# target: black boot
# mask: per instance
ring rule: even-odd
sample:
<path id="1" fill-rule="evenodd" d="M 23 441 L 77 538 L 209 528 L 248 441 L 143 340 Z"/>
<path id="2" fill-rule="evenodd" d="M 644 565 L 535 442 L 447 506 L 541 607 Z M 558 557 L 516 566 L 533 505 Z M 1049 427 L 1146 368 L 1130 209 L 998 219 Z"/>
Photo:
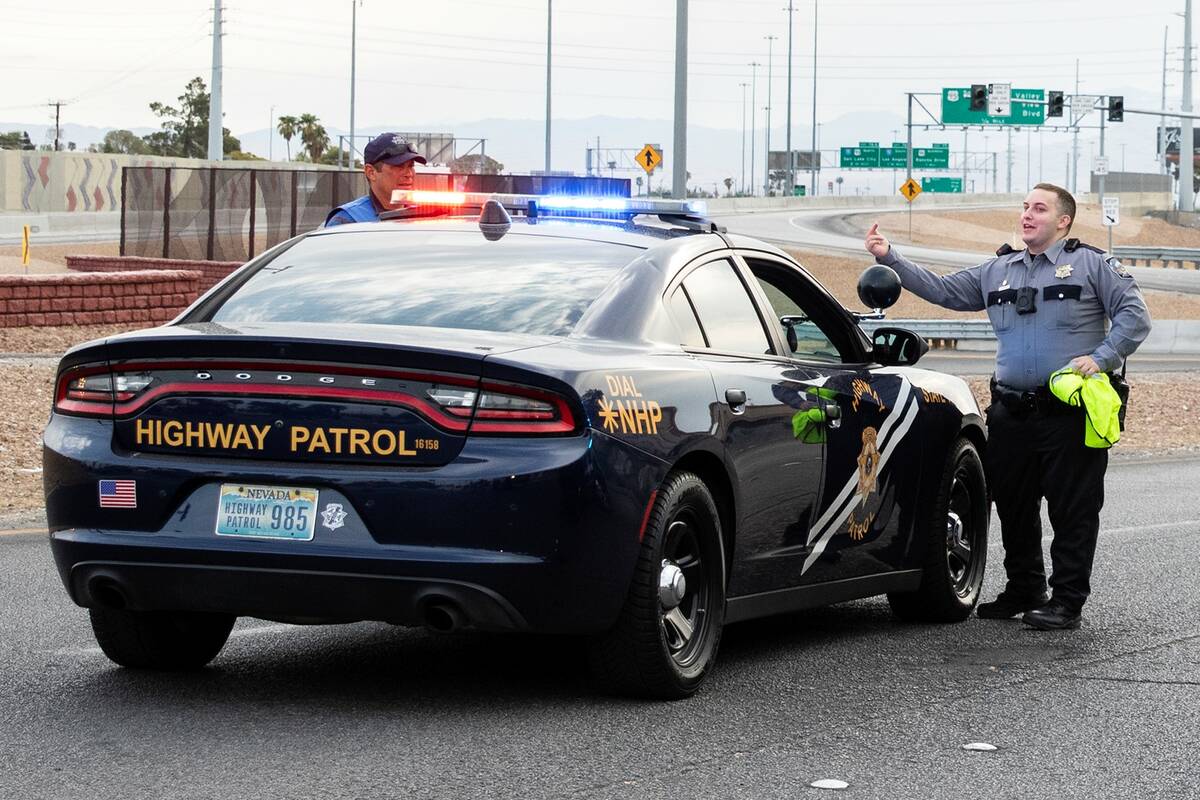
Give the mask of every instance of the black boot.
<path id="1" fill-rule="evenodd" d="M 994 601 L 979 604 L 976 609 L 977 616 L 986 619 L 1009 619 L 1021 614 L 1046 605 L 1051 599 L 1049 593 L 1045 592 L 1038 595 L 1028 596 L 1014 596 L 1006 590 L 999 595 Z"/>
<path id="2" fill-rule="evenodd" d="M 1040 630 L 1066 630 L 1079 628 L 1081 623 L 1081 615 L 1079 611 L 1070 607 L 1058 600 L 1052 600 L 1048 603 L 1025 613 L 1022 619 L 1025 624 Z"/>

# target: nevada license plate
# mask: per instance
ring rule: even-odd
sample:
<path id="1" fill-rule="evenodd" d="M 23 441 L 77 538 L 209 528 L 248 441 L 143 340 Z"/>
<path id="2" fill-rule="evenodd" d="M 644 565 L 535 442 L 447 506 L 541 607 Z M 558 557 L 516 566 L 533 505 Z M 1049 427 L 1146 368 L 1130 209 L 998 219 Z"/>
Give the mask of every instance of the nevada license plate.
<path id="1" fill-rule="evenodd" d="M 231 484 L 222 484 L 217 512 L 216 535 L 254 537 L 306 541 L 313 539 L 318 492 L 314 489 L 289 487 Z"/>

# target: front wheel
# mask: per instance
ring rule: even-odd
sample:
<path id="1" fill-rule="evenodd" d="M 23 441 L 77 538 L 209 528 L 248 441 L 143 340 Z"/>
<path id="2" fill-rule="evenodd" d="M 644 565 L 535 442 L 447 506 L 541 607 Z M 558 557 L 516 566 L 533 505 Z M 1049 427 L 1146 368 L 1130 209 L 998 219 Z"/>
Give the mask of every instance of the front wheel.
<path id="1" fill-rule="evenodd" d="M 699 687 L 715 661 L 723 623 L 725 603 L 725 569 L 720 518 L 712 495 L 699 477 L 686 471 L 670 475 L 659 491 L 649 518 L 627 598 L 615 628 L 590 643 L 591 672 L 601 687 L 611 692 L 666 699 L 678 699 L 692 695 Z"/>
<path id="2" fill-rule="evenodd" d="M 95 637 L 101 649 L 109 659 L 124 667 L 160 670 L 187 670 L 200 668 L 216 657 L 226 642 L 237 617 L 231 614 L 196 612 L 136 611 L 105 608 L 91 608 L 89 613 Z"/>
<path id="3" fill-rule="evenodd" d="M 975 445 L 965 438 L 959 438 L 951 449 L 943 470 L 932 512 L 919 518 L 917 535 L 925 538 L 925 554 L 920 587 L 914 592 L 888 593 L 888 600 L 897 616 L 907 621 L 954 622 L 966 619 L 977 602 L 983 581 L 986 558 L 989 513 L 984 466 Z"/>

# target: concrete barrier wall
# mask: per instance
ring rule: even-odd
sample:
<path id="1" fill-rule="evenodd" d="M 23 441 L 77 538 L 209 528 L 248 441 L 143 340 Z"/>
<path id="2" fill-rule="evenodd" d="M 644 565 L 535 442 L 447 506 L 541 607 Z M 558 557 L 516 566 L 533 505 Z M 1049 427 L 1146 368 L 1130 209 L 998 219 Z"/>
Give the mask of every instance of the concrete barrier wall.
<path id="1" fill-rule="evenodd" d="M 0 212 L 21 212 L 27 214 L 48 214 L 58 212 L 93 212 L 120 211 L 121 167 L 128 166 L 230 167 L 269 170 L 307 169 L 336 170 L 336 167 L 300 162 L 242 161 L 216 161 L 116 154 L 2 150 L 0 154 Z"/>
<path id="2" fill-rule="evenodd" d="M 811 197 L 770 197 L 716 198 L 707 200 L 709 214 L 716 215 L 773 211 L 835 209 L 874 209 L 907 210 L 908 203 L 898 195 L 848 196 L 835 196 Z M 1009 205 L 1018 210 L 1025 194 L 957 194 L 923 193 L 913 204 L 914 210 L 972 205 Z M 1115 195 L 1121 199 L 1121 211 L 1127 216 L 1140 216 L 1153 210 L 1162 211 L 1173 207 L 1174 197 L 1168 193 L 1126 193 Z M 1091 194 L 1078 194 L 1076 202 L 1099 204 L 1099 197 Z"/>
<path id="3" fill-rule="evenodd" d="M 66 260 L 69 269 L 80 272 L 117 272 L 171 270 L 181 270 L 201 272 L 199 291 L 204 292 L 242 266 L 242 262 L 227 262 L 119 256 L 67 255 Z"/>
<path id="4" fill-rule="evenodd" d="M 146 327 L 167 322 L 176 316 L 197 297 L 202 276 L 199 271 L 177 270 L 111 273 L 0 276 L 0 327 L 85 325 L 124 323 L 144 323 Z"/>

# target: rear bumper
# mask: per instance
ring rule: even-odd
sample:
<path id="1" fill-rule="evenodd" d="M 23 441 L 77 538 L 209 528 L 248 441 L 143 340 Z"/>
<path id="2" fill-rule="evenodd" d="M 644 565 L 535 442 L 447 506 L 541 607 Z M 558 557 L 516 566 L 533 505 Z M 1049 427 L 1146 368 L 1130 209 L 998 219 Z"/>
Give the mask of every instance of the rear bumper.
<path id="1" fill-rule="evenodd" d="M 471 441 L 452 465 L 430 470 L 323 469 L 258 462 L 236 463 L 114 453 L 103 437 L 71 435 L 77 421 L 57 418 L 47 431 L 44 462 L 51 546 L 60 575 L 73 601 L 82 606 L 113 605 L 140 610 L 201 610 L 292 621 L 331 622 L 374 620 L 410 625 L 427 623 L 430 605 L 448 605 L 462 614 L 463 628 L 568 633 L 598 632 L 612 626 L 626 597 L 639 547 L 638 532 L 650 493 L 665 475 L 665 464 L 596 432 L 569 439 Z M 322 503 L 337 501 L 349 514 L 333 531 L 318 526 L 312 541 L 282 541 L 216 536 L 214 530 L 217 490 L 224 481 L 319 488 Z M 98 479 L 132 478 L 138 482 L 138 509 L 98 509 Z"/>

